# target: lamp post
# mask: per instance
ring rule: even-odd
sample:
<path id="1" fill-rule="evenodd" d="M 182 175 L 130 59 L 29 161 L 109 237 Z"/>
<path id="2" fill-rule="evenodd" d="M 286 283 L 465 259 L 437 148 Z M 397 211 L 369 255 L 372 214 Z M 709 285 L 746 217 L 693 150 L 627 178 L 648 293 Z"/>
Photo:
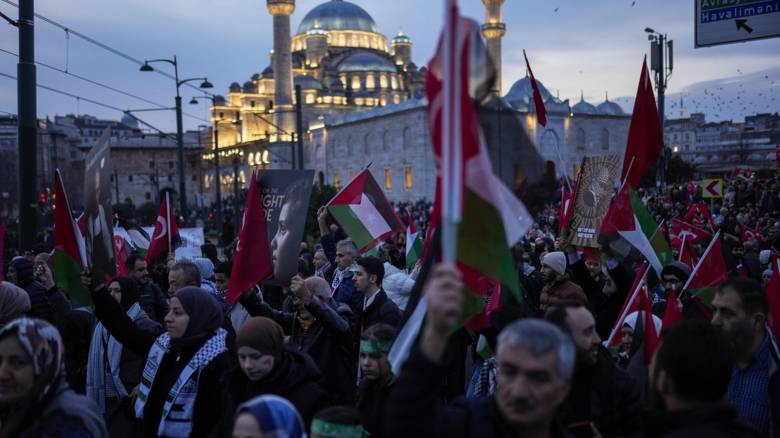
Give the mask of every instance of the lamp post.
<path id="1" fill-rule="evenodd" d="M 223 207 L 221 197 L 220 157 L 219 156 L 218 146 L 219 136 L 218 125 L 221 120 L 217 120 L 215 116 L 216 112 L 216 101 L 214 96 L 195 96 L 190 100 L 190 104 L 195 105 L 198 103 L 198 99 L 207 99 L 211 101 L 212 105 L 213 133 L 213 145 L 215 182 L 215 201 L 217 205 L 217 217 L 218 229 L 221 233 L 223 226 Z"/>
<path id="2" fill-rule="evenodd" d="M 238 183 L 239 175 L 240 153 L 240 149 L 236 147 L 233 158 L 234 172 L 233 184 L 234 192 L 234 203 L 236 210 L 233 219 L 235 232 L 239 231 L 240 224 L 238 216 L 239 196 L 239 188 Z M 237 132 L 239 136 L 239 144 L 243 143 L 241 128 L 241 121 L 240 114 L 238 111 L 236 115 L 236 120 L 232 122 L 237 128 Z"/>
<path id="3" fill-rule="evenodd" d="M 667 86 L 667 82 L 672 73 L 673 67 L 673 41 L 668 41 L 666 34 L 662 34 L 649 27 L 644 30 L 648 34 L 648 39 L 651 43 L 651 68 L 655 74 L 655 80 L 657 91 L 657 101 L 659 118 L 662 134 L 664 130 L 665 116 L 665 90 Z M 661 189 L 665 189 L 666 184 L 668 160 L 668 153 L 664 147 L 659 160 L 657 181 L 660 183 Z"/>
<path id="4" fill-rule="evenodd" d="M 150 72 L 155 70 L 149 63 L 160 62 L 165 62 L 173 65 L 176 85 L 176 93 L 175 102 L 177 130 L 177 141 L 179 168 L 179 177 L 180 205 L 181 214 L 187 222 L 188 218 L 186 196 L 186 188 L 184 158 L 183 131 L 182 112 L 182 106 L 180 92 L 181 85 L 193 81 L 202 81 L 199 88 L 206 89 L 213 88 L 213 86 L 205 77 L 199 78 L 191 78 L 180 80 L 178 74 L 178 65 L 176 56 L 174 55 L 173 59 L 160 59 L 146 60 L 140 68 L 141 72 Z"/>

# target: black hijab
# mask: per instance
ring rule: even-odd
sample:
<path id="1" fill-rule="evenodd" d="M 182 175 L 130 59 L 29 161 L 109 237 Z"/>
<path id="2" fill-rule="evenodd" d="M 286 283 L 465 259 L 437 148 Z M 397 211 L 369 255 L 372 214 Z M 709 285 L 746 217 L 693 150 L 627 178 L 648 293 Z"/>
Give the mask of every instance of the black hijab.
<path id="1" fill-rule="evenodd" d="M 181 338 L 171 340 L 171 344 L 176 348 L 181 349 L 192 347 L 201 343 L 212 336 L 220 328 L 223 323 L 223 314 L 222 309 L 216 298 L 200 287 L 188 286 L 179 290 L 175 296 L 179 301 L 190 319 L 186 330 L 184 334 Z"/>
<path id="2" fill-rule="evenodd" d="M 121 298 L 120 303 L 124 311 L 126 312 L 138 301 L 139 295 L 137 284 L 133 278 L 129 277 L 117 277 L 110 281 L 115 281 L 119 283 L 121 291 Z"/>

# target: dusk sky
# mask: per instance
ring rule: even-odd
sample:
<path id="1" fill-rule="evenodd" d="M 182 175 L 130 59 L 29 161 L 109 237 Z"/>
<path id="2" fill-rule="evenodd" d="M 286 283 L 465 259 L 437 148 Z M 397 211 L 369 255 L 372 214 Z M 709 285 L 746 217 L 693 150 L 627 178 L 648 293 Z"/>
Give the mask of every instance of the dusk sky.
<path id="1" fill-rule="evenodd" d="M 581 89 L 587 101 L 601 103 L 607 91 L 629 111 L 642 61 L 649 48 L 645 26 L 665 33 L 675 42 L 674 72 L 669 81 L 667 114 L 678 116 L 679 92 L 685 97 L 686 114 L 696 109 L 706 112 L 708 120 L 735 119 L 758 112 L 780 112 L 780 38 L 694 50 L 694 2 L 682 0 L 507 0 L 503 8 L 507 34 L 503 41 L 503 90 L 507 93 L 513 82 L 526 74 L 521 51 L 526 48 L 537 78 L 563 99 L 579 100 Z M 36 0 L 36 12 L 138 59 L 178 56 L 181 77 L 207 76 L 216 88 L 209 91 L 225 95 L 231 81 L 244 82 L 267 66 L 272 45 L 271 19 L 262 0 Z M 175 92 L 173 81 L 157 74 L 140 72 L 135 64 L 73 36 L 67 39 L 65 31 L 36 19 L 36 57 L 40 61 L 114 87 L 164 105 L 172 105 Z M 413 61 L 421 66 L 431 58 L 442 22 L 444 0 L 352 0 L 372 15 L 382 33 L 392 38 L 400 29 L 414 40 Z M 38 66 L 38 83 L 124 109 L 150 108 L 150 104 Z M 122 114 L 118 112 L 38 89 L 38 115 L 44 117 L 78 112 L 117 120 Z M 199 118 L 184 116 L 185 129 L 193 129 L 207 120 L 207 104 L 186 105 L 195 90 L 183 88 L 185 111 Z M 0 112 L 16 113 L 16 82 L 0 75 Z M 0 26 L 0 49 L 18 54 L 17 29 L 3 22 Z M 140 117 L 165 130 L 175 130 L 174 112 L 143 113 Z M 483 22 L 484 12 L 481 0 L 460 0 L 462 13 Z M 299 0 L 292 18 L 293 34 L 305 13 L 324 0 Z M 16 76 L 16 56 L 1 52 L 0 73 Z M 0 3 L 0 11 L 16 19 L 19 11 L 5 0 Z"/>

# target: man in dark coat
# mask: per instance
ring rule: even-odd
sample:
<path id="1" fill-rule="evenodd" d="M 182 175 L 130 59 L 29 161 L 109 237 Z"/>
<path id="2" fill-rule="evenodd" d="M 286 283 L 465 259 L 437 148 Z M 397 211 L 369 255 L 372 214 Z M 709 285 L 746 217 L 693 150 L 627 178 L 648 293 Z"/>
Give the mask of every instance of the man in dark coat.
<path id="1" fill-rule="evenodd" d="M 440 405 L 439 396 L 449 367 L 442 361 L 451 335 L 461 319 L 464 294 L 459 272 L 450 267 L 436 266 L 432 272 L 424 291 L 428 304 L 426 320 L 417 344 L 413 348 L 387 401 L 385 421 L 385 436 L 397 437 L 414 436 L 459 438 L 464 437 L 500 437 L 514 438 L 519 436 L 558 437 L 566 436 L 555 421 L 556 410 L 567 396 L 575 359 L 575 349 L 570 339 L 559 329 L 546 321 L 535 319 L 522 319 L 507 326 L 498 337 L 497 350 L 498 369 L 495 395 L 491 397 L 466 400 L 460 399 L 447 406 Z"/>
<path id="2" fill-rule="evenodd" d="M 349 305 L 355 314 L 359 314 L 362 306 L 362 295 L 356 290 L 353 276 L 357 268 L 355 260 L 358 256 L 358 248 L 351 239 L 336 241 L 336 233 L 331 232 L 327 224 L 328 210 L 322 206 L 318 212 L 318 223 L 321 236 L 320 243 L 328 261 L 329 268 L 320 268 L 319 276 L 331 279 L 331 286 L 334 298 L 337 302 Z"/>
<path id="3" fill-rule="evenodd" d="M 137 282 L 139 294 L 138 301 L 141 307 L 152 320 L 162 323 L 168 311 L 167 297 L 159 287 L 151 279 L 146 260 L 138 254 L 134 253 L 127 257 L 125 264 L 131 275 Z"/>
<path id="4" fill-rule="evenodd" d="M 689 437 L 758 437 L 762 435 L 738 420 L 736 409 L 723 402 L 735 362 L 733 352 L 729 345 L 729 339 L 720 329 L 700 320 L 690 320 L 678 323 L 665 332 L 662 343 L 655 356 L 652 380 L 652 390 L 663 405 L 663 409 L 651 412 L 645 417 L 644 432 L 641 436 L 678 438 Z"/>
<path id="5" fill-rule="evenodd" d="M 359 329 L 358 336 L 361 336 L 363 331 L 374 324 L 384 323 L 396 328 L 401 318 L 401 312 L 395 303 L 387 297 L 386 293 L 381 287 L 384 274 L 384 264 L 378 257 L 366 256 L 357 260 L 357 269 L 354 276 L 356 289 L 361 293 L 363 298 L 359 318 Z"/>
<path id="6" fill-rule="evenodd" d="M 570 428 L 583 427 L 580 425 L 590 425 L 605 436 L 622 436 L 636 431 L 642 407 L 639 390 L 635 382 L 626 371 L 617 366 L 612 357 L 601 344 L 601 339 L 596 332 L 596 322 L 590 311 L 578 302 L 561 302 L 547 311 L 546 319 L 559 327 L 571 336 L 577 350 L 577 362 L 569 396 L 560 410 L 560 418 L 564 425 Z"/>

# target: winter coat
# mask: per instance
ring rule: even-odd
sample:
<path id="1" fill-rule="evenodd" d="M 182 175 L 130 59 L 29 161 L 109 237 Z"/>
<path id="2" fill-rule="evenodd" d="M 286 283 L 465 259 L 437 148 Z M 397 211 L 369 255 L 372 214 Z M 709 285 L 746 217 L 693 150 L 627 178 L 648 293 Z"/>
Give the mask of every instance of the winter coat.
<path id="1" fill-rule="evenodd" d="M 623 266 L 618 263 L 607 270 L 615 285 L 616 291 L 609 297 L 602 292 L 602 287 L 591 277 L 583 259 L 579 257 L 576 261 L 568 260 L 568 266 L 574 281 L 582 287 L 587 296 L 588 302 L 596 320 L 596 331 L 602 339 L 607 339 L 619 316 L 620 311 L 630 291 L 633 281 L 630 275 Z"/>
<path id="2" fill-rule="evenodd" d="M 222 390 L 226 375 L 236 362 L 236 356 L 226 351 L 221 353 L 200 370 L 194 410 L 191 437 L 219 436 L 213 434 L 217 433 L 223 411 L 219 395 Z M 143 422 L 144 437 L 156 437 L 161 417 L 163 404 L 169 392 L 184 368 L 203 344 L 199 344 L 181 351 L 172 349 L 163 356 L 144 409 Z M 111 334 L 126 348 L 146 358 L 157 337 L 155 334 L 143 330 L 134 324 L 121 307 L 107 292 L 93 292 L 92 297 L 95 308 L 95 315 Z"/>
<path id="3" fill-rule="evenodd" d="M 384 436 L 392 437 L 471 438 L 515 438 L 516 434 L 501 413 L 493 398 L 457 399 L 454 403 L 444 406 L 439 401 L 448 371 L 447 366 L 431 362 L 423 356 L 415 346 L 403 366 L 403 370 L 395 383 L 386 403 L 384 423 Z M 551 436 L 558 437 L 568 436 L 555 424 Z"/>
<path id="4" fill-rule="evenodd" d="M 578 285 L 566 279 L 563 279 L 555 283 L 545 285 L 542 289 L 540 296 L 540 310 L 544 313 L 549 308 L 555 306 L 559 301 L 570 300 L 580 302 L 584 304 L 588 302 L 587 297 L 582 288 Z"/>
<path id="5" fill-rule="evenodd" d="M 391 375 L 389 380 L 381 383 L 374 381 L 363 380 L 360 385 L 358 392 L 357 408 L 360 414 L 361 419 L 361 423 L 372 438 L 381 438 L 383 435 L 384 414 L 389 394 L 395 381 L 395 377 Z"/>
<path id="6" fill-rule="evenodd" d="M 353 277 L 353 273 L 348 271 L 344 273 L 340 284 L 333 292 L 333 297 L 337 302 L 348 304 L 354 313 L 358 314 L 362 308 L 362 296 L 355 286 Z M 323 250 L 331 265 L 331 270 L 325 273 L 325 277 L 333 278 L 337 266 L 335 258 L 336 256 L 336 243 L 334 234 L 330 234 L 322 236 L 320 240 Z"/>
<path id="7" fill-rule="evenodd" d="M 407 305 L 412 288 L 416 281 L 400 269 L 387 262 L 384 263 L 385 275 L 383 279 L 382 286 L 389 298 L 398 306 L 399 310 L 403 313 Z"/>
<path id="8" fill-rule="evenodd" d="M 220 428 L 225 436 L 230 436 L 232 430 L 235 413 L 239 405 L 257 396 L 269 394 L 285 398 L 295 407 L 306 425 L 310 425 L 315 413 L 321 409 L 329 406 L 328 395 L 318 382 L 320 378 L 320 372 L 309 356 L 293 348 L 287 348 L 276 360 L 271 373 L 259 381 L 250 381 L 237 365 L 233 365 L 222 384 L 222 397 L 223 423 Z M 220 397 L 211 396 L 218 401 Z"/>
<path id="9" fill-rule="evenodd" d="M 401 313 L 397 305 L 392 301 L 388 297 L 384 290 L 380 289 L 377 293 L 373 302 L 364 310 L 359 314 L 359 322 L 358 339 L 364 330 L 377 323 L 385 323 L 397 328 L 401 318 Z M 362 310 L 362 301 L 361 308 Z"/>
<path id="10" fill-rule="evenodd" d="M 28 427 L 17 436 L 21 438 L 55 437 L 70 438 L 88 437 L 93 438 L 109 438 L 102 416 L 97 413 L 98 409 L 92 401 L 86 397 L 78 394 L 70 388 L 64 378 L 54 385 L 55 387 L 45 401 L 42 408 Z"/>
<path id="11" fill-rule="evenodd" d="M 746 438 L 761 437 L 760 433 L 738 421 L 736 410 L 730 405 L 718 403 L 711 403 L 692 410 L 677 412 L 656 411 L 646 414 L 643 419 L 643 431 L 635 437 L 657 438 L 655 437 L 672 438 L 704 437 L 709 438 Z"/>
<path id="12" fill-rule="evenodd" d="M 639 389 L 636 383 L 625 370 L 617 366 L 609 353 L 605 348 L 601 348 L 597 363 L 592 366 L 586 366 L 580 365 L 576 371 L 572 380 L 570 392 L 566 400 L 559 409 L 560 419 L 564 426 L 579 423 L 592 421 L 603 436 L 620 436 L 635 432 L 638 428 L 642 407 Z"/>
<path id="13" fill-rule="evenodd" d="M 308 354 L 322 373 L 321 383 L 331 396 L 333 403 L 352 405 L 355 399 L 355 388 L 357 355 L 355 353 L 354 342 L 355 318 L 349 306 L 331 301 L 329 305 L 314 295 L 307 309 L 317 320 L 305 331 L 298 322 L 298 312 L 277 311 L 265 302 L 259 302 L 255 296 L 247 296 L 241 302 L 251 316 L 264 316 L 272 319 L 282 326 L 286 335 L 290 336 L 289 344 Z"/>
<path id="14" fill-rule="evenodd" d="M 16 271 L 17 280 L 16 285 L 23 289 L 28 293 L 30 300 L 31 308 L 28 315 L 32 317 L 45 320 L 54 323 L 54 312 L 46 294 L 46 287 L 35 279 L 33 265 L 29 260 L 21 257 L 17 257 L 12 260 L 11 265 Z"/>

